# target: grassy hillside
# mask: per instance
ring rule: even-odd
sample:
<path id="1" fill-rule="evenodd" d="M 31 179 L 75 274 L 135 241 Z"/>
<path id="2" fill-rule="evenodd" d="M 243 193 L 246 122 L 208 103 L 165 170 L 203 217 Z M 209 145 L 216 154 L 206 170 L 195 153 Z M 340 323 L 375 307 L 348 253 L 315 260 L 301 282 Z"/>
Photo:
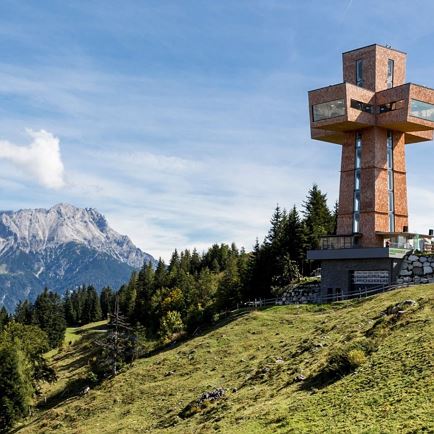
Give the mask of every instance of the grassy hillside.
<path id="1" fill-rule="evenodd" d="M 395 291 L 366 300 L 341 303 L 325 306 L 282 306 L 241 314 L 225 324 L 178 346 L 134 363 L 132 368 L 92 390 L 85 396 L 75 395 L 83 384 L 77 378 L 83 374 L 94 331 L 91 327 L 83 338 L 53 359 L 61 377 L 59 383 L 46 390 L 48 397 L 45 407 L 35 418 L 18 431 L 22 433 L 64 432 L 69 433 L 213 433 L 314 433 L 330 432 L 360 433 L 410 433 L 434 431 L 433 411 L 434 382 L 433 359 L 433 285 L 425 285 Z M 219 387 L 227 390 L 223 397 L 214 401 L 194 402 L 202 393 Z M 61 392 L 68 381 L 73 387 L 67 392 Z M 410 299 L 415 302 L 395 305 Z"/>

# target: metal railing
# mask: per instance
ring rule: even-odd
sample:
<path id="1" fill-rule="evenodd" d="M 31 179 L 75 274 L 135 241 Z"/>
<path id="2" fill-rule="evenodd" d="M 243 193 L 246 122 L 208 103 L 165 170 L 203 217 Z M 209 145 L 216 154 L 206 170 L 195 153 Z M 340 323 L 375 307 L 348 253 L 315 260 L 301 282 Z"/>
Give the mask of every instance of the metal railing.
<path id="1" fill-rule="evenodd" d="M 307 299 L 304 304 L 299 301 L 284 299 L 280 297 L 263 299 L 259 298 L 241 304 L 237 307 L 250 307 L 252 308 L 265 307 L 273 305 L 306 304 L 319 304 L 342 301 L 354 299 L 368 298 L 376 295 L 396 289 L 407 287 L 416 284 L 412 283 L 402 283 L 404 284 L 384 285 L 368 289 L 367 288 L 356 292 L 352 292 L 345 294 L 336 294 L 324 296 L 319 296 L 313 297 L 305 296 Z"/>
<path id="2" fill-rule="evenodd" d="M 357 237 L 352 235 L 344 235 L 340 236 L 334 235 L 324 236 L 320 238 L 319 247 L 321 250 L 340 249 L 344 249 L 355 248 L 359 247 L 357 244 Z"/>

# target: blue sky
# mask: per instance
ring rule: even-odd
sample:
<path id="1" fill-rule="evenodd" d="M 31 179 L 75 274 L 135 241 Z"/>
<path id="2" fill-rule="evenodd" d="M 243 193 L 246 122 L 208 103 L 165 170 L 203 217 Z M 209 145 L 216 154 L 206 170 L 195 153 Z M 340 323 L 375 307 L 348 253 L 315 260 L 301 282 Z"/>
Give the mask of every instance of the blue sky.
<path id="1" fill-rule="evenodd" d="M 137 245 L 157 257 L 169 258 L 171 250 L 195 247 L 202 249 L 214 242 L 236 242 L 248 249 L 266 234 L 269 218 L 277 202 L 283 207 L 300 206 L 309 187 L 316 181 L 333 205 L 339 189 L 340 146 L 310 140 L 306 91 L 342 81 L 341 52 L 374 43 L 387 44 L 408 53 L 407 80 L 434 88 L 434 3 L 430 1 L 362 1 L 218 0 L 95 1 L 1 0 L 0 7 L 0 209 L 49 207 L 60 201 L 98 209 L 107 216 L 113 228 L 130 236 Z M 407 146 L 410 229 L 424 232 L 434 225 L 433 142 Z"/>

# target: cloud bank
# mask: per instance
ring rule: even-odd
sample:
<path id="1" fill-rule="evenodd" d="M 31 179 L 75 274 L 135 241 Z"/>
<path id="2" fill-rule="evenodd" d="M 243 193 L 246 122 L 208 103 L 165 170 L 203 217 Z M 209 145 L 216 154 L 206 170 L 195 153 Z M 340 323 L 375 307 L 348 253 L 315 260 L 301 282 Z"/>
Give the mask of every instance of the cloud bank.
<path id="1" fill-rule="evenodd" d="M 0 141 L 0 159 L 8 160 L 21 170 L 28 176 L 32 178 L 45 187 L 52 189 L 58 189 L 64 186 L 64 166 L 61 157 L 60 150 L 59 139 L 49 132 L 44 130 L 34 131 L 29 129 L 25 130 L 32 139 L 32 143 L 28 146 L 22 146 L 13 144 L 7 141 Z"/>

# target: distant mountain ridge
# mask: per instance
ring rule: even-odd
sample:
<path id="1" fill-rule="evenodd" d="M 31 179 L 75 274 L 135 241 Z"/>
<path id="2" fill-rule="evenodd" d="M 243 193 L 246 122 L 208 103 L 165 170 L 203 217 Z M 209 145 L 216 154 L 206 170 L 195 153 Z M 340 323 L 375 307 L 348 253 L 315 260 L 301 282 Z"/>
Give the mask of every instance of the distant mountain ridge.
<path id="1" fill-rule="evenodd" d="M 17 211 L 0 211 L 0 307 L 3 303 L 9 310 L 13 310 L 18 300 L 28 298 L 33 299 L 46 286 L 60 293 L 82 284 L 92 284 L 99 288 L 108 285 L 116 289 L 127 280 L 133 270 L 141 268 L 146 261 L 155 264 L 155 259 L 135 246 L 128 236 L 122 235 L 110 228 L 105 217 L 93 208 L 79 208 L 63 202 L 48 209 L 25 209 Z"/>

